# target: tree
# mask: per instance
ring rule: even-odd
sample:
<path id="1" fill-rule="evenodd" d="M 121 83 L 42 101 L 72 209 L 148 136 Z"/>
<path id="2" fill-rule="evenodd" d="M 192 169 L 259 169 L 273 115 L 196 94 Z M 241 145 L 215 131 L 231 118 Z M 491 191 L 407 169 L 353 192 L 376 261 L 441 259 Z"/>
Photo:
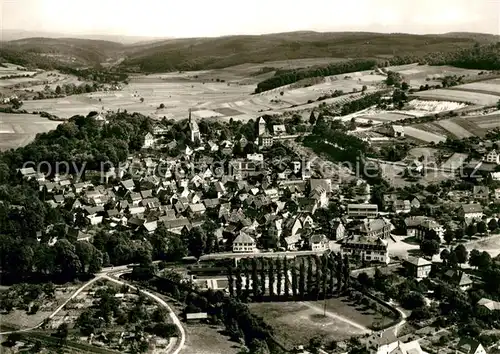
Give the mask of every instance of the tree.
<path id="1" fill-rule="evenodd" d="M 192 228 L 188 233 L 188 238 L 187 242 L 189 251 L 191 255 L 198 259 L 200 258 L 206 248 L 206 243 L 207 239 L 205 234 L 200 227 Z"/>
<path id="2" fill-rule="evenodd" d="M 470 266 L 477 267 L 478 267 L 479 261 L 480 256 L 481 258 L 481 253 L 477 249 L 473 249 L 470 253 L 468 262 Z"/>
<path id="3" fill-rule="evenodd" d="M 445 248 L 445 249 L 442 250 L 440 254 L 440 259 L 444 262 L 442 263 L 447 264 L 450 254 L 449 250 Z"/>
<path id="4" fill-rule="evenodd" d="M 409 84 L 405 82 L 402 82 L 401 87 L 402 90 L 407 91 L 409 88 Z"/>
<path id="5" fill-rule="evenodd" d="M 281 261 L 279 257 L 277 257 L 275 266 L 276 268 L 276 289 L 277 289 L 276 293 L 279 297 L 282 293 L 282 279 L 283 281 L 282 266 Z"/>
<path id="6" fill-rule="evenodd" d="M 434 240 L 423 240 L 420 245 L 420 249 L 422 253 L 426 256 L 430 258 L 436 254 L 438 254 L 440 246 L 438 241 Z"/>
<path id="7" fill-rule="evenodd" d="M 141 104 L 142 103 L 144 102 L 144 98 L 142 96 L 140 99 Z"/>
<path id="8" fill-rule="evenodd" d="M 248 295 L 250 292 L 250 285 L 251 269 L 251 265 L 248 263 L 250 262 L 245 262 L 243 270 L 244 275 L 245 279 L 245 290 Z"/>
<path id="9" fill-rule="evenodd" d="M 257 266 L 258 268 L 257 260 L 254 256 L 251 260 L 251 265 L 252 271 L 251 269 L 252 287 L 252 291 L 254 296 L 259 296 L 259 280 Z"/>
<path id="10" fill-rule="evenodd" d="M 455 237 L 457 240 L 461 240 L 463 239 L 465 235 L 465 231 L 464 228 L 460 227 L 455 230 Z"/>
<path id="11" fill-rule="evenodd" d="M 477 225 L 477 231 L 482 235 L 484 235 L 487 231 L 488 229 L 486 223 L 484 221 L 480 221 Z"/>
<path id="12" fill-rule="evenodd" d="M 298 288 L 298 292 L 301 298 L 303 298 L 305 295 L 305 284 L 306 278 L 305 280 L 306 273 L 304 260 L 302 260 L 300 264 L 299 271 Z"/>
<path id="13" fill-rule="evenodd" d="M 492 218 L 488 223 L 488 227 L 491 232 L 495 232 L 494 231 L 499 228 L 497 220 L 494 218 Z"/>
<path id="14" fill-rule="evenodd" d="M 293 265 L 292 263 L 291 272 L 291 288 L 293 297 L 296 297 L 298 293 L 298 279 L 296 266 L 295 261 Z"/>
<path id="15" fill-rule="evenodd" d="M 275 294 L 275 289 L 274 285 L 275 276 L 274 263 L 272 259 L 271 260 L 269 263 L 268 271 L 269 285 L 269 292 L 270 296 L 274 296 Z"/>
<path id="16" fill-rule="evenodd" d="M 346 292 L 349 288 L 350 284 L 350 272 L 351 272 L 350 268 L 349 257 L 345 255 L 343 258 L 343 269 L 342 267 L 343 275 L 343 287 Z"/>
<path id="17" fill-rule="evenodd" d="M 284 290 L 283 292 L 285 297 L 288 297 L 290 292 L 289 285 L 289 278 L 288 265 L 288 261 L 286 257 L 285 257 L 283 261 L 283 276 L 284 286 Z"/>
<path id="18" fill-rule="evenodd" d="M 497 106 L 496 104 L 498 110 L 500 110 L 500 100 L 498 100 L 497 102 Z"/>
<path id="19" fill-rule="evenodd" d="M 307 281 L 306 285 L 307 289 L 306 291 L 309 296 L 313 293 L 315 284 L 314 280 L 313 265 L 313 258 L 314 257 L 310 256 L 307 259 Z"/>
<path id="20" fill-rule="evenodd" d="M 260 276 L 260 283 L 259 281 L 260 287 L 260 294 L 261 296 L 265 296 L 266 290 L 266 276 L 267 278 L 266 269 L 266 260 L 263 256 L 262 258 L 260 258 L 261 263 Z"/>
<path id="21" fill-rule="evenodd" d="M 367 85 L 363 85 L 362 88 L 362 92 L 365 92 L 367 89 Z"/>
<path id="22" fill-rule="evenodd" d="M 371 279 L 367 273 L 366 272 L 362 272 L 358 274 L 357 279 L 357 280 L 359 283 L 361 285 L 365 288 L 369 287 L 371 284 Z"/>
<path id="23" fill-rule="evenodd" d="M 233 270 L 231 266 L 229 266 L 228 269 L 228 287 L 229 293 L 231 297 L 234 296 L 234 283 Z"/>
<path id="24" fill-rule="evenodd" d="M 467 227 L 466 231 L 467 235 L 471 238 L 476 234 L 477 234 L 477 228 L 474 222 L 471 222 Z"/>
<path id="25" fill-rule="evenodd" d="M 65 322 L 62 323 L 62 324 L 58 326 L 57 330 L 56 335 L 60 340 L 61 345 L 62 345 L 66 342 L 68 335 L 69 331 L 68 330 L 68 324 Z"/>
<path id="26" fill-rule="evenodd" d="M 241 272 L 239 268 L 236 268 L 235 271 L 236 292 L 236 294 L 237 298 L 241 299 L 242 295 L 242 281 Z"/>
<path id="27" fill-rule="evenodd" d="M 55 92 L 58 96 L 59 95 L 62 93 L 62 90 L 60 86 L 58 84 L 55 90 Z"/>
<path id="28" fill-rule="evenodd" d="M 311 111 L 311 113 L 309 118 L 309 122 L 312 126 L 313 125 L 316 123 L 316 117 L 314 111 Z"/>
<path id="29" fill-rule="evenodd" d="M 446 244 L 450 245 L 455 237 L 455 235 L 454 231 L 450 228 L 446 228 L 445 232 L 443 236 L 444 240 L 445 240 Z"/>
<path id="30" fill-rule="evenodd" d="M 463 244 L 459 244 L 454 250 L 457 260 L 458 263 L 463 264 L 467 262 L 468 254 L 468 252 Z"/>
<path id="31" fill-rule="evenodd" d="M 480 270 L 484 270 L 488 269 L 491 265 L 492 263 L 492 259 L 489 253 L 485 251 L 483 251 L 480 256 L 478 260 L 477 265 Z"/>

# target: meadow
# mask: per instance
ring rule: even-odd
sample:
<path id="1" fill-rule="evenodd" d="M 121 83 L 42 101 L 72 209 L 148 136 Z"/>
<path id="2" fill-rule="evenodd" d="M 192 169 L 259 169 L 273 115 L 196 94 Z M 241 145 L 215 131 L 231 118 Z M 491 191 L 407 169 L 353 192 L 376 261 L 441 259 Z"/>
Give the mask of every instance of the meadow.
<path id="1" fill-rule="evenodd" d="M 481 106 L 492 106 L 496 104 L 500 98 L 500 97 L 493 94 L 475 92 L 465 91 L 460 90 L 461 86 L 456 86 L 449 89 L 441 89 L 417 92 L 416 91 L 413 95 L 421 99 L 438 100 L 450 101 L 459 102 L 470 103 Z"/>
<path id="2" fill-rule="evenodd" d="M 341 340 L 347 339 L 352 336 L 359 336 L 371 332 L 367 327 L 372 324 L 373 317 L 369 315 L 364 315 L 355 308 L 348 305 L 337 299 L 329 299 L 327 315 L 323 317 L 323 302 L 283 302 L 253 303 L 249 304 L 251 311 L 255 314 L 264 318 L 265 322 L 272 326 L 275 332 L 276 339 L 290 350 L 294 347 L 308 343 L 310 339 L 316 336 L 321 336 L 326 343 Z M 365 323 L 356 323 L 360 320 Z"/>
<path id="3" fill-rule="evenodd" d="M 54 129 L 61 123 L 59 122 L 51 121 L 38 115 L 26 114 L 12 114 L 0 113 L 0 151 L 23 146 L 34 140 L 36 134 L 49 131 Z"/>

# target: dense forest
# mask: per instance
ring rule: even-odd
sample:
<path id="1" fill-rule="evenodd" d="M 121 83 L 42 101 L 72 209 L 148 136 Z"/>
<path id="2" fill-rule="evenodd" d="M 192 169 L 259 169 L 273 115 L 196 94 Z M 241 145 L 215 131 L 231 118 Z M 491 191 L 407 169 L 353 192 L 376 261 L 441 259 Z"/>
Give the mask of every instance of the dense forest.
<path id="1" fill-rule="evenodd" d="M 450 65 L 468 69 L 489 70 L 500 70 L 500 43 L 482 46 L 475 44 L 472 48 L 462 49 L 451 52 L 441 52 L 429 53 L 422 56 L 414 55 L 398 56 L 385 60 L 352 60 L 333 64 L 323 67 L 316 67 L 284 71 L 277 71 L 274 76 L 259 83 L 254 91 L 258 93 L 296 82 L 305 78 L 320 77 L 373 69 L 378 66 L 383 66 L 401 65 L 413 63 L 417 63 L 432 65 Z"/>

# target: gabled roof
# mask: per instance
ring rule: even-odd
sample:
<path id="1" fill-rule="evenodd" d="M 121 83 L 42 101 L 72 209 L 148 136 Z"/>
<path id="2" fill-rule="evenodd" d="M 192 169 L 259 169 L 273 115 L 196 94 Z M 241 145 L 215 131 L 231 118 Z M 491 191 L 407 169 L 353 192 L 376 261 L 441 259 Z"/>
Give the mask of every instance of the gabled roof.
<path id="1" fill-rule="evenodd" d="M 410 257 L 405 261 L 407 262 L 414 265 L 418 267 L 430 265 L 432 265 L 432 262 L 420 257 Z"/>
<path id="2" fill-rule="evenodd" d="M 458 351 L 459 351 L 466 354 L 474 354 L 477 350 L 481 343 L 472 339 L 468 338 L 461 338 L 457 346 Z"/>
<path id="3" fill-rule="evenodd" d="M 485 298 L 483 298 L 479 300 L 477 304 L 480 306 L 483 306 L 487 308 L 491 311 L 496 311 L 500 310 L 500 302 L 495 301 Z"/>
<path id="4" fill-rule="evenodd" d="M 233 244 L 238 243 L 255 243 L 254 239 L 250 236 L 244 232 L 240 231 L 239 235 L 237 236 L 233 242 Z"/>
<path id="5" fill-rule="evenodd" d="M 483 211 L 482 206 L 479 204 L 465 204 L 461 206 L 464 213 L 482 213 Z"/>

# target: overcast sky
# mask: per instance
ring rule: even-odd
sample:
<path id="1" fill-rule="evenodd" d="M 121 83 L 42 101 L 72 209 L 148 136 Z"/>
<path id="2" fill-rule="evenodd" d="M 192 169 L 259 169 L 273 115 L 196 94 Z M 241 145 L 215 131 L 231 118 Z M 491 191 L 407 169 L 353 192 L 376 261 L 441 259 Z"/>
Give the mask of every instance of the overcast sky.
<path id="1" fill-rule="evenodd" d="M 238 34 L 256 34 L 302 30 L 333 31 L 361 31 L 427 33 L 441 33 L 455 31 L 482 32 L 500 34 L 500 0 L 246 0 L 58 0 L 2 0 L 0 28 L 33 31 L 56 32 L 68 34 L 103 34 L 162 37 L 193 37 Z"/>

